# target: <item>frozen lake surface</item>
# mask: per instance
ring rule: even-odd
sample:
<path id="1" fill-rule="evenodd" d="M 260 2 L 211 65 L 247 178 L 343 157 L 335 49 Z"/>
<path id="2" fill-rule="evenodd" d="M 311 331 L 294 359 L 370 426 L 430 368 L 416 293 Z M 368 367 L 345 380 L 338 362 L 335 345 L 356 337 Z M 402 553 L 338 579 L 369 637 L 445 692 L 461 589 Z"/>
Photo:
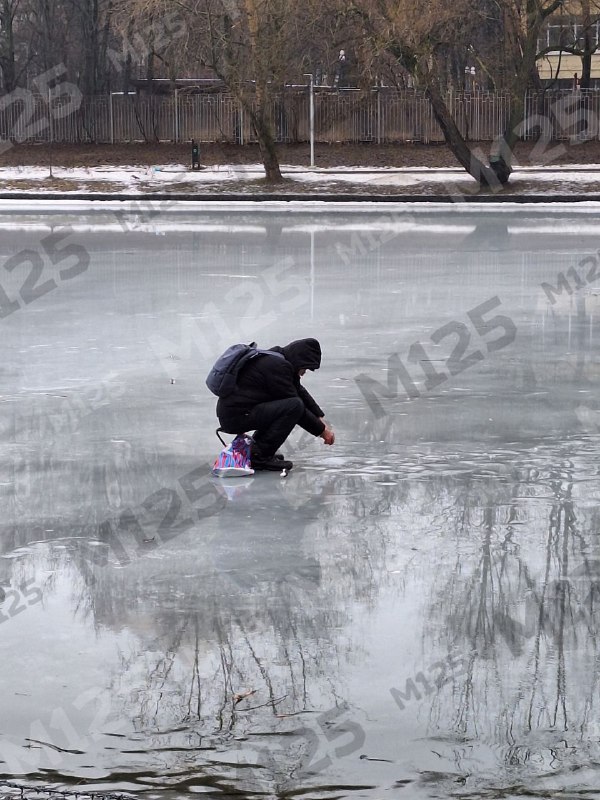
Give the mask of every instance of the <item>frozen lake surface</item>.
<path id="1" fill-rule="evenodd" d="M 276 210 L 158 208 L 0 213 L 0 314 L 2 318 L 0 614 L 1 669 L 0 781 L 136 793 L 162 800 L 178 797 L 437 798 L 590 797 L 599 784 L 600 400 L 598 217 L 594 208 L 503 207 Z M 297 433 L 283 450 L 296 464 L 288 478 L 268 473 L 226 483 L 211 479 L 208 471 L 219 449 L 213 400 L 203 383 L 212 361 L 232 342 L 256 340 L 265 348 L 309 335 L 322 341 L 323 368 L 304 380 L 337 433 L 334 448 Z"/>

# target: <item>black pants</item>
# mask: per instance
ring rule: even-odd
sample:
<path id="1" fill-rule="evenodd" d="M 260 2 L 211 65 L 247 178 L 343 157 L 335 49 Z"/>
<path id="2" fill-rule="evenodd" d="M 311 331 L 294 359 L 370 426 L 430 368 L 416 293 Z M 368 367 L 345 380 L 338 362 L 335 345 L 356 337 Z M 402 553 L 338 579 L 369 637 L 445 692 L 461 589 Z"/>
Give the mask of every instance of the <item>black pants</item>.
<path id="1" fill-rule="evenodd" d="M 296 424 L 310 432 L 311 427 L 303 401 L 299 398 L 289 398 L 291 399 L 276 400 L 260 404 L 254 407 L 249 413 L 224 420 L 219 419 L 221 426 L 225 432 L 237 434 L 254 430 L 254 441 L 266 458 L 272 456 L 288 437 Z"/>

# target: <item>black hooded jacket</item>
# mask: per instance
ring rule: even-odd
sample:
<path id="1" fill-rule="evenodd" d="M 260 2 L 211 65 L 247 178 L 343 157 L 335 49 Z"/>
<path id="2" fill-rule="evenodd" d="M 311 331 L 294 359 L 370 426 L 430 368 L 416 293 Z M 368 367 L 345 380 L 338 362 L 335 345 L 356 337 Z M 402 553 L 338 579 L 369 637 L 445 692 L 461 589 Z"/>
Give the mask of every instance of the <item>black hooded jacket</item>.
<path id="1" fill-rule="evenodd" d="M 303 368 L 314 371 L 320 367 L 321 359 L 321 350 L 319 342 L 311 337 L 294 341 L 284 347 L 273 347 L 269 350 L 282 354 L 284 359 L 267 355 L 259 355 L 247 363 L 238 375 L 236 391 L 225 398 L 220 398 L 217 404 L 217 415 L 222 426 L 227 429 L 230 422 L 235 426 L 240 417 L 247 413 L 258 404 L 276 400 L 298 397 L 302 399 L 307 411 L 306 420 L 308 430 L 318 437 L 326 427 L 319 418 L 325 416 L 323 411 L 305 388 L 301 385 L 298 371 Z"/>

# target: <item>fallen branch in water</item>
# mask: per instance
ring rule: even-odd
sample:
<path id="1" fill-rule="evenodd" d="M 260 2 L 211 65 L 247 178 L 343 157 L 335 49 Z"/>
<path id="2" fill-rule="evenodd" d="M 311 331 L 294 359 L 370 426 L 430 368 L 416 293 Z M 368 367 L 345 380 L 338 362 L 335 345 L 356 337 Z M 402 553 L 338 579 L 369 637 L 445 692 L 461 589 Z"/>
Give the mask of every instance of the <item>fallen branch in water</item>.
<path id="1" fill-rule="evenodd" d="M 250 690 L 240 693 L 236 693 L 233 698 L 234 706 L 238 704 L 242 700 L 256 693 L 257 690 Z"/>
<path id="2" fill-rule="evenodd" d="M 287 698 L 287 694 L 281 697 L 256 706 L 251 707 L 242 709 L 239 711 L 246 711 L 253 710 L 264 707 L 274 705 L 281 702 Z"/>

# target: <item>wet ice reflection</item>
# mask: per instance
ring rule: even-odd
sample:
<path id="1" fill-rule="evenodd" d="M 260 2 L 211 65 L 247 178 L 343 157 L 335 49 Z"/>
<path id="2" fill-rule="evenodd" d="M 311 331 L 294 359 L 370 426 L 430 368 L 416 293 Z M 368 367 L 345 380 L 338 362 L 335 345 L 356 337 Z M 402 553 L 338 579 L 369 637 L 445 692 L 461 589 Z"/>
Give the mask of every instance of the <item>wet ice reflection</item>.
<path id="1" fill-rule="evenodd" d="M 449 213 L 378 222 L 356 246 L 369 215 L 245 215 L 223 232 L 209 215 L 174 220 L 183 230 L 160 238 L 133 230 L 108 240 L 92 230 L 81 234 L 92 255 L 90 274 L 4 320 L 5 348 L 0 486 L 3 498 L 0 627 L 4 652 L 0 768 L 4 778 L 146 791 L 159 796 L 197 792 L 324 796 L 373 796 L 394 787 L 415 796 L 546 796 L 551 790 L 583 795 L 596 785 L 599 557 L 596 526 L 600 501 L 595 289 L 590 285 L 551 297 L 541 288 L 592 252 L 597 231 L 587 217 L 559 218 Z M 203 376 L 226 339 L 258 338 L 265 346 L 309 333 L 323 341 L 324 368 L 308 379 L 338 433 L 332 450 L 298 436 L 290 446 L 297 466 L 288 478 L 264 474 L 227 486 L 207 477 L 215 451 L 213 403 L 202 389 Z M 408 356 L 418 341 L 438 372 L 447 365 L 455 340 L 436 342 L 431 333 L 450 322 L 467 327 L 470 311 L 496 295 L 519 333 L 511 346 L 487 353 L 492 337 L 468 327 L 469 349 L 480 348 L 486 357 L 427 390 L 427 372 Z M 420 396 L 412 401 L 388 379 L 389 355 L 399 353 Z M 362 372 L 379 381 L 380 415 L 368 406 L 354 378 Z"/>

